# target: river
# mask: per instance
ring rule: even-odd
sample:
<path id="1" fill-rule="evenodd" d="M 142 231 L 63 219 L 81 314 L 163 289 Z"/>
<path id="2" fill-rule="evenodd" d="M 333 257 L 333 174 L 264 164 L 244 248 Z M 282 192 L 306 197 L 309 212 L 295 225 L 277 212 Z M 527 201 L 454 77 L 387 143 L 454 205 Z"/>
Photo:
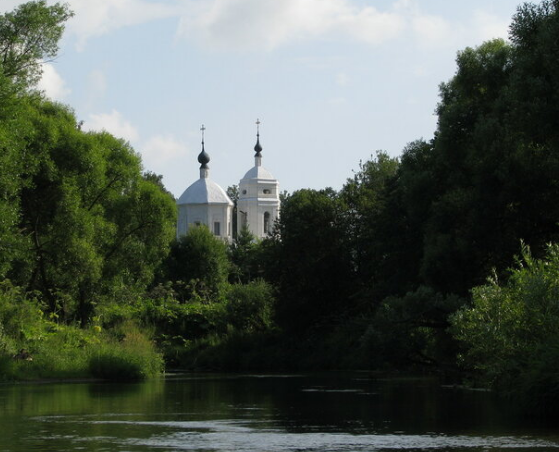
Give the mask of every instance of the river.
<path id="1" fill-rule="evenodd" d="M 326 374 L 252 375 L 194 374 L 176 375 L 137 384 L 79 383 L 18 384 L 0 385 L 0 452 L 58 451 L 96 451 L 143 452 L 147 451 L 250 452 L 348 452 L 405 450 L 410 451 L 559 451 L 559 429 L 556 421 L 528 419 L 515 412 L 514 405 L 498 400 L 493 394 L 442 386 L 433 378 L 373 378 L 365 373 L 330 373 Z"/>

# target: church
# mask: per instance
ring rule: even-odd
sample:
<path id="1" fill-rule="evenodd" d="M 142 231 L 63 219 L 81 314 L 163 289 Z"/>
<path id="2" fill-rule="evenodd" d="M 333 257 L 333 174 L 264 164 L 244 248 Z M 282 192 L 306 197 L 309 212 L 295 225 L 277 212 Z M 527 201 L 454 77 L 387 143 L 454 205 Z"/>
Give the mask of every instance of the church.
<path id="1" fill-rule="evenodd" d="M 204 147 L 204 135 L 205 127 L 202 125 L 202 148 L 198 158 L 200 165 L 200 178 L 188 187 L 177 201 L 178 211 L 177 237 L 187 234 L 190 228 L 202 225 L 206 225 L 215 236 L 230 242 L 234 234 L 232 229 L 234 204 L 222 187 L 209 178 L 209 164 L 210 158 Z M 239 197 L 237 203 L 237 223 L 238 232 L 245 227 L 257 238 L 263 238 L 267 236 L 279 214 L 280 209 L 279 190 L 278 182 L 267 169 L 262 166 L 262 147 L 260 143 L 259 122 L 257 119 L 257 129 L 254 162 L 254 166 L 248 170 L 239 183 Z"/>

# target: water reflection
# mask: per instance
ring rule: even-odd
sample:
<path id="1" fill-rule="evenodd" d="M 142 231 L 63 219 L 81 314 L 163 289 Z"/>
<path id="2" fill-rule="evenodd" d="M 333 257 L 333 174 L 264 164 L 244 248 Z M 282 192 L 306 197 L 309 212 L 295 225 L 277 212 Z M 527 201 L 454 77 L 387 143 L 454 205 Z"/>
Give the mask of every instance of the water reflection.
<path id="1" fill-rule="evenodd" d="M 178 376 L 132 385 L 90 384 L 0 385 L 0 452 L 16 452 L 33 450 L 52 451 L 226 451 L 385 451 L 398 449 L 412 451 L 448 451 L 559 450 L 559 439 L 552 421 L 527 421 L 488 393 L 478 393 L 442 387 L 432 379 L 398 379 L 374 380 L 359 374 L 329 374 L 325 375 L 194 375 Z"/>

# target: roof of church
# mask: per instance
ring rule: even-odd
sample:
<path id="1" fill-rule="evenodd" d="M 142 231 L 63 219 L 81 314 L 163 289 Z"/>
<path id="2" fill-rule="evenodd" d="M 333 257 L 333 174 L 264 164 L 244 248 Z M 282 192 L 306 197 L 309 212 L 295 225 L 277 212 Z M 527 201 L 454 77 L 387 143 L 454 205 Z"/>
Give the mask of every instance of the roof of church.
<path id="1" fill-rule="evenodd" d="M 208 178 L 200 178 L 186 189 L 180 197 L 178 201 L 178 205 L 187 204 L 227 204 L 232 206 L 233 203 L 224 190 L 217 184 Z"/>
<path id="2" fill-rule="evenodd" d="M 261 166 L 254 166 L 247 172 L 243 178 L 243 180 L 250 179 L 257 179 L 272 180 L 276 180 L 273 176 L 268 170 Z"/>
<path id="3" fill-rule="evenodd" d="M 255 155 L 255 166 L 250 169 L 245 175 L 242 180 L 258 179 L 263 180 L 276 180 L 271 173 L 263 167 L 261 165 L 261 153 L 263 149 L 260 143 L 259 138 L 260 136 L 259 129 L 260 122 L 258 118 L 256 122 L 257 126 L 257 141 L 254 147 Z"/>
<path id="4" fill-rule="evenodd" d="M 180 197 L 177 204 L 181 205 L 186 204 L 208 204 L 233 205 L 233 203 L 224 190 L 219 185 L 208 178 L 210 157 L 204 148 L 204 135 L 205 127 L 203 124 L 201 128 L 202 134 L 202 149 L 198 157 L 198 162 L 201 164 L 200 169 L 200 178 L 186 189 Z"/>

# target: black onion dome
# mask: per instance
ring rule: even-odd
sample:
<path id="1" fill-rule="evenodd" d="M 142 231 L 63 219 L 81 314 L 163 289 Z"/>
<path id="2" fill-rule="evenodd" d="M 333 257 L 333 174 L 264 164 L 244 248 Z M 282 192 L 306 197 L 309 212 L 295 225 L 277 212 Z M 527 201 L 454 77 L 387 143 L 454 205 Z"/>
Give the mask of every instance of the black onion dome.
<path id="1" fill-rule="evenodd" d="M 260 157 L 261 157 L 262 146 L 260 145 L 259 140 L 259 136 L 257 136 L 257 142 L 254 148 L 255 154 L 256 152 L 255 156 Z"/>
<path id="2" fill-rule="evenodd" d="M 200 154 L 198 156 L 198 161 L 201 165 L 201 168 L 208 168 L 207 164 L 209 163 L 210 159 L 210 158 L 209 154 L 205 151 L 204 147 L 204 143 L 202 141 L 202 150 Z"/>

